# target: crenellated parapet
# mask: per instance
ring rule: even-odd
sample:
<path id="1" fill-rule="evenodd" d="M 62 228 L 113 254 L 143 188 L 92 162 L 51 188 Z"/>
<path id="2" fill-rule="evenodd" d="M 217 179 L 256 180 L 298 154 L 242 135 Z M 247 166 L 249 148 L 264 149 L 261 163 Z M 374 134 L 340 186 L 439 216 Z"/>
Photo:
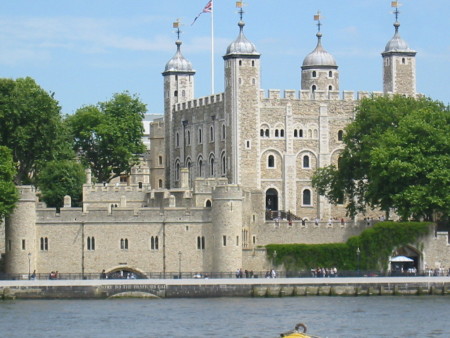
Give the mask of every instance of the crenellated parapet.
<path id="1" fill-rule="evenodd" d="M 215 104 L 224 101 L 224 93 L 220 93 L 218 94 L 212 95 L 204 97 L 191 100 L 186 102 L 175 104 L 173 108 L 175 112 L 183 110 L 195 108 L 199 107 L 203 107 Z"/>
<path id="2" fill-rule="evenodd" d="M 383 92 L 373 91 L 375 92 L 359 91 L 342 91 L 344 92 L 336 91 L 322 91 L 318 90 L 314 91 L 306 90 L 288 90 L 270 89 L 266 91 L 262 89 L 260 91 L 260 100 L 289 100 L 312 101 L 359 101 L 364 98 L 377 97 L 385 95 Z"/>

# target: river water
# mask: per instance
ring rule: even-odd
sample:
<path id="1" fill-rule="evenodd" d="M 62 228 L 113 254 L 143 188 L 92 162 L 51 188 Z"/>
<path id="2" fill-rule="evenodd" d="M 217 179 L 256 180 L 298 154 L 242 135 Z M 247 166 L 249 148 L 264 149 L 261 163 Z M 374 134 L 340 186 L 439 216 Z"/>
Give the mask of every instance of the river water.
<path id="1" fill-rule="evenodd" d="M 94 300 L 29 300 L 0 302 L 0 336 L 5 337 L 279 337 L 280 333 L 290 330 L 300 321 L 308 325 L 308 333 L 325 337 L 450 337 L 450 297 L 417 296 L 393 297 L 386 296 L 360 297 L 319 297 L 315 297 L 181 299 L 160 299 L 156 300 L 140 299 Z"/>

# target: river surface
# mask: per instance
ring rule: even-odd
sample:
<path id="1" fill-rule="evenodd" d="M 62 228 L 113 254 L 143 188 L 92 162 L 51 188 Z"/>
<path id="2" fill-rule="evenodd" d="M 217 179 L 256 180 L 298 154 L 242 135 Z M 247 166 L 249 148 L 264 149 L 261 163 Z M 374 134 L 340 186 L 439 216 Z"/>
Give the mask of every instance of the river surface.
<path id="1" fill-rule="evenodd" d="M 300 321 L 308 325 L 308 333 L 325 337 L 450 337 L 450 297 L 440 296 L 414 296 L 332 297 L 319 297 L 315 297 L 181 299 L 160 299 L 156 300 L 140 299 L 94 300 L 25 300 L 0 302 L 0 337 L 279 337 L 280 333 L 290 330 Z"/>

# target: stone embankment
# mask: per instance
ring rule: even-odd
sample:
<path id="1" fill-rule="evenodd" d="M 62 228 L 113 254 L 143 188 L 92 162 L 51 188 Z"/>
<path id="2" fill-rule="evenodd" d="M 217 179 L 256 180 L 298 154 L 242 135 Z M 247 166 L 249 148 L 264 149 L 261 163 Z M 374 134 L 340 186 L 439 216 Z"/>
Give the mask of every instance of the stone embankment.
<path id="1" fill-rule="evenodd" d="M 36 280 L 0 281 L 0 298 L 5 300 L 10 299 L 100 299 L 125 297 L 148 298 L 194 298 L 217 297 L 279 297 L 302 296 L 362 296 L 395 295 L 450 295 L 450 277 L 377 277 L 365 278 L 287 278 L 265 279 L 180 279 L 176 280 L 160 279 L 120 280 Z"/>

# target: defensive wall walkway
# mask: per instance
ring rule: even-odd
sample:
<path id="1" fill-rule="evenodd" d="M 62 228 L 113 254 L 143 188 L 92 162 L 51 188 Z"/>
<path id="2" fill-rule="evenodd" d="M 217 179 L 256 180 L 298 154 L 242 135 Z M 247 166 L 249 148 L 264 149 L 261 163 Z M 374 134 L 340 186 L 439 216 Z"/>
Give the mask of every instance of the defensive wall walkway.
<path id="1" fill-rule="evenodd" d="M 131 279 L 115 280 L 111 279 L 101 280 L 12 280 L 0 281 L 0 299 L 101 299 L 123 297 L 150 298 L 193 298 L 216 297 L 275 297 L 298 296 L 368 296 L 391 295 L 450 295 L 450 277 L 371 277 L 301 278 L 235 279 Z"/>

